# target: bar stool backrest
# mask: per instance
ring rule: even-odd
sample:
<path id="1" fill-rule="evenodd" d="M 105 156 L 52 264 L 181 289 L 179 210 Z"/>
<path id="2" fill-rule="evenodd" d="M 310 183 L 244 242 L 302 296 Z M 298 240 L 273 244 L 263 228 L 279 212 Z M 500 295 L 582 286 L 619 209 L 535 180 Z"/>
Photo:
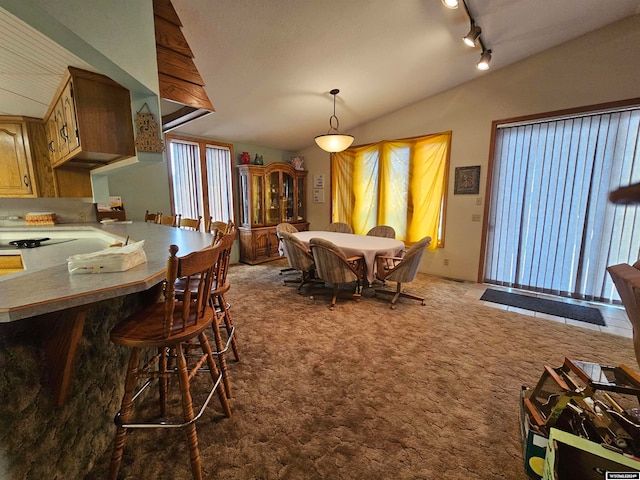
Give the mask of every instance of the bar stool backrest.
<path id="1" fill-rule="evenodd" d="M 184 330 L 188 325 L 197 323 L 197 319 L 203 317 L 207 306 L 214 275 L 214 268 L 222 251 L 222 246 L 219 242 L 214 245 L 181 257 L 177 256 L 178 248 L 175 244 L 169 247 L 170 255 L 167 264 L 167 270 L 165 288 L 165 311 L 163 323 L 163 330 L 166 339 L 177 329 Z M 181 279 L 185 287 L 181 303 L 176 301 L 175 288 L 177 279 Z M 177 320 L 182 325 L 174 325 Z M 180 309 L 177 313 L 176 308 Z"/>

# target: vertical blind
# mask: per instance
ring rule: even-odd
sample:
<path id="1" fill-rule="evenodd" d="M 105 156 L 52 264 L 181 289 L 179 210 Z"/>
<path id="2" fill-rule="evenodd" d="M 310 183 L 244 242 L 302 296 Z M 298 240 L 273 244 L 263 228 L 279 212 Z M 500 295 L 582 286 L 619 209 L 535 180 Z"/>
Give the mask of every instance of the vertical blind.
<path id="1" fill-rule="evenodd" d="M 186 218 L 197 218 L 202 215 L 204 205 L 201 181 L 202 175 L 200 163 L 199 148 L 197 144 L 184 142 L 170 141 L 170 165 L 173 197 L 174 211 Z"/>
<path id="2" fill-rule="evenodd" d="M 233 219 L 233 208 L 232 183 L 233 173 L 231 169 L 230 154 L 230 150 L 227 148 L 207 145 L 206 150 L 206 159 L 209 215 L 216 221 L 228 222 Z"/>
<path id="3" fill-rule="evenodd" d="M 171 140 L 169 153 L 174 212 L 188 218 L 197 218 L 203 216 L 207 225 L 211 216 L 214 221 L 228 222 L 234 219 L 233 210 L 233 176 L 230 147 L 179 140 Z"/>
<path id="4" fill-rule="evenodd" d="M 620 186 L 640 182 L 640 108 L 630 110 L 595 114 L 498 128 L 496 137 L 484 282 L 510 286 L 588 300 L 613 301 L 620 299 L 606 271 L 606 266 L 620 263 L 634 263 L 640 256 L 640 218 L 635 206 L 615 205 L 608 201 L 608 193 Z"/>

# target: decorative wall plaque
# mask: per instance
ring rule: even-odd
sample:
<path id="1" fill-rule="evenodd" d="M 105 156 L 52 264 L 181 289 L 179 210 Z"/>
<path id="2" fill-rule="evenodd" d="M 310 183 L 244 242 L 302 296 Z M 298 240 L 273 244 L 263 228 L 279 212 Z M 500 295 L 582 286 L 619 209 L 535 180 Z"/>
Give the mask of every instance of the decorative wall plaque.
<path id="1" fill-rule="evenodd" d="M 160 134 L 158 123 L 155 118 L 154 114 L 150 112 L 146 102 L 141 109 L 137 112 L 136 121 L 136 128 L 137 132 L 136 139 L 136 149 L 140 152 L 154 152 L 159 153 L 165 151 L 165 146 Z M 147 112 L 143 112 L 146 106 Z"/>

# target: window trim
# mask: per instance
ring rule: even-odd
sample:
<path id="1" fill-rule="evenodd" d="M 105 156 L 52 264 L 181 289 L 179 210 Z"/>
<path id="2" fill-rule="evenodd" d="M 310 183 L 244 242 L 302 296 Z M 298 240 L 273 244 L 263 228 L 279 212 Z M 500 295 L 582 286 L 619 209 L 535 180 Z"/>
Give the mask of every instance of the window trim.
<path id="1" fill-rule="evenodd" d="M 482 283 L 484 279 L 486 262 L 488 230 L 488 219 L 492 189 L 492 183 L 497 132 L 499 128 L 509 126 L 514 126 L 520 123 L 526 123 L 545 120 L 554 121 L 567 117 L 604 113 L 610 111 L 622 110 L 629 108 L 640 107 L 640 97 L 629 99 L 558 110 L 496 120 L 492 121 L 487 167 L 487 179 L 484 196 L 485 200 L 484 205 L 484 211 L 481 242 L 477 282 Z"/>
<path id="2" fill-rule="evenodd" d="M 208 175 L 206 165 L 206 148 L 209 146 L 229 149 L 229 156 L 231 177 L 232 213 L 233 217 L 231 220 L 235 223 L 237 216 L 236 194 L 237 190 L 235 170 L 234 152 L 234 148 L 233 144 L 218 141 L 210 139 L 171 133 L 165 135 L 167 146 L 166 152 L 167 156 L 167 166 L 171 203 L 172 215 L 176 215 L 174 202 L 173 181 L 172 172 L 170 167 L 171 157 L 170 148 L 168 144 L 172 141 L 194 144 L 198 146 L 203 187 L 203 199 L 205 212 L 202 212 L 203 220 L 203 224 L 206 228 L 210 215 L 208 211 L 209 205 L 208 180 Z"/>

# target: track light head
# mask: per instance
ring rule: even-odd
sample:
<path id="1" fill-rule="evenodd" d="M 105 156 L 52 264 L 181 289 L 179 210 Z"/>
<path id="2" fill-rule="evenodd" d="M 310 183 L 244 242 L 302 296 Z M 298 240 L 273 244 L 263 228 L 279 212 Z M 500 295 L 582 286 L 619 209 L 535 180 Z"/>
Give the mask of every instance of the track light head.
<path id="1" fill-rule="evenodd" d="M 462 39 L 465 44 L 471 47 L 475 47 L 478 39 L 481 33 L 481 28 L 473 23 L 469 32 Z"/>
<path id="2" fill-rule="evenodd" d="M 490 49 L 488 50 L 484 50 L 476 66 L 478 70 L 488 70 L 490 66 L 491 58 L 491 51 Z"/>
<path id="3" fill-rule="evenodd" d="M 459 4 L 458 0 L 442 0 L 442 4 L 446 7 L 450 9 L 456 9 L 458 8 Z"/>

